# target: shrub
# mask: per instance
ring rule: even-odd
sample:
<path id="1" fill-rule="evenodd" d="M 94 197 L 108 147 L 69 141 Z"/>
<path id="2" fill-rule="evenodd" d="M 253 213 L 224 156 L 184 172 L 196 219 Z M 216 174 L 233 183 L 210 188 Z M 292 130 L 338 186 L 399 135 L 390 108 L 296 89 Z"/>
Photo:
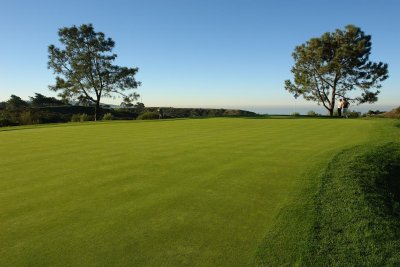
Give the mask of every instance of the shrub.
<path id="1" fill-rule="evenodd" d="M 53 123 L 66 122 L 71 120 L 71 118 L 68 114 L 64 114 L 55 112 L 50 112 L 46 110 L 36 109 L 31 109 L 31 113 L 33 110 L 34 117 L 36 122 L 39 123 Z"/>
<path id="2" fill-rule="evenodd" d="M 198 111 L 197 109 L 192 109 L 191 111 L 190 109 L 189 117 L 193 118 L 198 117 L 200 117 L 201 116 Z"/>
<path id="3" fill-rule="evenodd" d="M 80 115 L 80 122 L 83 122 L 91 120 L 90 119 L 90 117 L 86 114 L 84 113 Z"/>
<path id="4" fill-rule="evenodd" d="M 353 110 L 354 111 L 351 111 L 347 112 L 347 116 L 350 118 L 357 118 L 361 116 L 361 113 Z"/>
<path id="5" fill-rule="evenodd" d="M 386 112 L 382 115 L 385 117 L 392 118 L 400 118 L 400 106 L 388 112 Z"/>
<path id="6" fill-rule="evenodd" d="M 306 114 L 309 116 L 313 116 L 314 117 L 319 115 L 314 111 L 310 110 L 312 111 L 310 111 Z"/>
<path id="7" fill-rule="evenodd" d="M 139 120 L 150 120 L 159 119 L 159 114 L 157 112 L 153 112 L 147 111 L 149 112 L 145 112 L 141 114 L 136 118 Z"/>
<path id="8" fill-rule="evenodd" d="M 292 116 L 296 116 L 294 117 L 300 116 L 300 113 L 299 112 L 295 112 L 290 115 Z"/>
<path id="9" fill-rule="evenodd" d="M 1 113 L 0 114 L 0 127 L 7 126 L 12 126 L 16 124 L 11 120 L 11 118 L 5 114 Z"/>
<path id="10" fill-rule="evenodd" d="M 80 114 L 73 114 L 71 118 L 71 122 L 80 122 Z"/>
<path id="11" fill-rule="evenodd" d="M 19 116 L 19 120 L 21 124 L 25 125 L 29 125 L 34 123 L 34 120 L 32 115 L 30 111 L 23 111 L 21 112 L 20 112 Z"/>
<path id="12" fill-rule="evenodd" d="M 113 120 L 114 118 L 112 114 L 110 113 L 106 113 L 105 115 L 104 113 L 103 120 Z"/>
<path id="13" fill-rule="evenodd" d="M 81 114 L 73 114 L 71 118 L 71 121 L 74 122 L 81 122 L 90 121 L 91 119 L 91 117 L 85 113 Z"/>

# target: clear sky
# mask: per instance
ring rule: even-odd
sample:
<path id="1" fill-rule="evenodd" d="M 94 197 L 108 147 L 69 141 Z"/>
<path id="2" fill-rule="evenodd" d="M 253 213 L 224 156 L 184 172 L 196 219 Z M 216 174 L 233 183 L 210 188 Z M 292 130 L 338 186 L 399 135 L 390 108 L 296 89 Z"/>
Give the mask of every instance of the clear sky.
<path id="1" fill-rule="evenodd" d="M 400 54 L 399 50 L 400 36 L 400 1 L 396 0 L 291 1 L 287 0 L 272 1 L 262 0 L 128 0 L 88 1 L 0 0 L 0 100 L 6 100 L 12 93 L 26 99 L 37 91 L 46 95 L 56 95 L 46 87 L 54 82 L 54 75 L 47 68 L 47 47 L 51 44 L 58 45 L 57 31 L 59 27 L 93 23 L 96 31 L 102 31 L 116 42 L 115 51 L 118 55 L 118 65 L 137 66 L 140 70 L 137 78 L 144 84 L 138 89 L 146 106 L 227 107 L 252 107 L 286 105 L 294 102 L 293 97 L 284 90 L 283 81 L 291 77 L 290 69 L 293 64 L 291 54 L 296 46 L 327 31 L 333 31 L 348 24 L 355 24 L 372 37 L 372 50 L 371 59 L 388 63 L 390 79 L 384 81 L 379 105 L 400 105 Z M 119 103 L 120 99 L 101 102 Z M 305 104 L 303 100 L 298 100 L 298 105 Z"/>

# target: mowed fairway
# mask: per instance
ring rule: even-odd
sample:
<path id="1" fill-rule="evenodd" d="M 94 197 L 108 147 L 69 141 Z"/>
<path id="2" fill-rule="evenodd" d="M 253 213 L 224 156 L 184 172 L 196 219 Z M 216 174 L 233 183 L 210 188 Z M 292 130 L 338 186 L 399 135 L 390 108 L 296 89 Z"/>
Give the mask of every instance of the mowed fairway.
<path id="1" fill-rule="evenodd" d="M 294 195 L 313 182 L 309 173 L 316 166 L 327 162 L 341 149 L 384 137 L 388 123 L 376 120 L 282 119 L 253 119 L 219 118 L 144 122 L 119 122 L 57 125 L 28 128 L 13 128 L 0 132 L 0 266 L 243 266 L 253 261 L 258 247 L 280 210 L 292 200 Z"/>

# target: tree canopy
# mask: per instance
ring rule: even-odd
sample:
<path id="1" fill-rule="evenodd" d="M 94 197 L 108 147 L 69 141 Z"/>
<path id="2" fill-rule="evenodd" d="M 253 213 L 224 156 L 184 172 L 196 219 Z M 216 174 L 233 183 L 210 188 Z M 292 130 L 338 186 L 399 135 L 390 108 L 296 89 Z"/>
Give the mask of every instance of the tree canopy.
<path id="1" fill-rule="evenodd" d="M 49 86 L 51 90 L 60 92 L 59 94 L 63 99 L 85 101 L 91 103 L 95 106 L 95 120 L 98 119 L 98 114 L 100 106 L 101 98 L 122 97 L 125 102 L 135 101 L 139 95 L 131 90 L 140 86 L 140 82 L 135 80 L 135 76 L 138 72 L 138 68 L 121 67 L 113 64 L 118 55 L 112 53 L 115 43 L 111 38 L 106 38 L 105 34 L 101 32 L 96 32 L 91 24 L 84 24 L 78 27 L 76 26 L 60 28 L 58 32 L 61 49 L 52 44 L 48 48 L 48 68 L 53 70 L 56 75 L 56 81 L 55 85 Z"/>
<path id="2" fill-rule="evenodd" d="M 353 25 L 347 25 L 344 30 L 338 29 L 334 32 L 330 32 L 324 33 L 320 38 L 312 38 L 305 43 L 296 47 L 292 55 L 294 59 L 295 63 L 291 70 L 294 76 L 294 83 L 290 80 L 285 80 L 285 89 L 291 93 L 298 95 L 302 95 L 304 99 L 322 104 L 329 112 L 332 117 L 335 106 L 335 102 L 337 98 L 345 98 L 357 104 L 367 103 L 372 103 L 377 101 L 381 86 L 381 82 L 388 78 L 388 65 L 381 62 L 371 62 L 369 58 L 371 51 L 371 36 L 366 34 L 359 28 Z"/>
<path id="3" fill-rule="evenodd" d="M 32 107 L 37 107 L 56 106 L 62 105 L 66 104 L 62 101 L 53 97 L 48 97 L 43 95 L 39 93 L 35 93 L 35 95 L 34 97 L 30 97 L 30 102 Z"/>
<path id="4" fill-rule="evenodd" d="M 9 100 L 6 101 L 6 109 L 11 110 L 16 110 L 25 108 L 29 107 L 29 103 L 23 100 L 18 96 L 14 95 L 11 95 Z"/>

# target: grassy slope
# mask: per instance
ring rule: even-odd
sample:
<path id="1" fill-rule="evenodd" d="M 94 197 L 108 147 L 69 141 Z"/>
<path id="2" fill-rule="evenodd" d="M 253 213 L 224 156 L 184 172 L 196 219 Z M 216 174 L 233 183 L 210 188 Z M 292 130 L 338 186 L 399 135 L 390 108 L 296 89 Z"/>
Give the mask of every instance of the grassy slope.
<path id="1" fill-rule="evenodd" d="M 354 200 L 353 190 L 346 191 L 354 182 L 347 182 L 352 179 L 358 179 L 359 170 L 354 167 L 363 165 L 366 176 L 380 166 L 371 166 L 371 161 L 367 160 L 360 164 L 359 157 L 365 151 L 374 151 L 375 163 L 383 165 L 389 158 L 382 150 L 375 151 L 375 147 L 386 146 L 387 142 L 400 141 L 400 131 L 394 127 L 399 125 L 398 121 L 392 120 L 376 120 L 372 122 L 377 124 L 368 142 L 359 148 L 354 146 L 344 150 L 349 152 L 341 152 L 331 157 L 329 168 L 327 170 L 327 162 L 317 164 L 309 173 L 310 180 L 279 213 L 274 223 L 259 246 L 253 265 L 258 266 L 291 266 L 295 265 L 308 266 L 347 266 L 352 263 L 348 260 L 353 257 L 353 265 L 366 264 L 366 261 L 357 261 L 359 255 L 352 255 L 351 249 L 357 248 L 361 243 L 350 244 L 353 240 L 344 238 L 337 232 L 332 231 L 338 223 L 345 221 L 352 216 L 353 222 L 359 215 L 353 211 L 349 211 L 349 207 L 345 205 L 352 202 L 353 208 L 365 209 L 365 203 L 359 202 L 366 197 L 361 195 L 357 204 Z M 340 177 L 341 181 L 335 180 L 334 184 L 338 187 L 327 185 L 327 176 L 331 171 L 336 177 L 350 170 L 354 171 L 352 178 L 345 175 Z M 345 234 L 357 236 L 362 244 L 364 234 L 369 235 L 372 231 L 360 230 L 359 225 L 353 225 L 354 227 Z M 376 245 L 380 244 L 375 250 L 381 252 L 382 238 L 377 234 L 369 240 Z M 348 258 L 330 254 L 333 245 L 337 251 L 347 252 Z M 387 245 L 392 254 L 396 252 L 396 246 Z M 331 216 L 321 215 L 321 205 L 325 205 L 323 210 Z M 321 187 L 325 189 L 325 193 L 329 193 L 330 198 L 322 195 Z M 320 229 L 321 225 L 324 220 L 324 233 Z M 377 178 L 383 172 L 375 172 Z M 348 138 L 357 138 L 350 134 Z M 338 205 L 337 201 L 342 202 L 342 206 Z M 353 157 L 353 151 L 358 157 Z M 393 237 L 394 233 L 387 233 Z M 346 215 L 340 214 L 347 211 Z M 321 198 L 325 200 L 321 203 Z"/>
<path id="2" fill-rule="evenodd" d="M 316 217 L 315 229 L 312 236 L 309 254 L 305 262 L 307 266 L 399 266 L 400 261 L 400 146 L 397 142 L 383 145 L 370 145 L 358 146 L 338 154 L 330 164 L 323 176 L 322 186 L 317 198 Z"/>
<path id="3" fill-rule="evenodd" d="M 278 229 L 274 223 L 277 215 L 283 206 L 296 200 L 304 190 L 314 190 L 316 182 L 311 179 L 313 168 L 327 163 L 332 156 L 342 149 L 386 134 L 386 122 L 361 120 L 306 120 L 209 119 L 148 122 L 122 122 L 46 127 L 0 132 L 0 266 L 35 265 L 40 266 L 71 265 L 104 265 L 175 266 L 179 265 L 198 266 L 242 266 L 250 261 L 268 228 Z M 286 257 L 295 260 L 298 256 L 298 246 L 286 241 Z M 289 240 L 301 237 L 296 227 L 289 228 Z"/>

